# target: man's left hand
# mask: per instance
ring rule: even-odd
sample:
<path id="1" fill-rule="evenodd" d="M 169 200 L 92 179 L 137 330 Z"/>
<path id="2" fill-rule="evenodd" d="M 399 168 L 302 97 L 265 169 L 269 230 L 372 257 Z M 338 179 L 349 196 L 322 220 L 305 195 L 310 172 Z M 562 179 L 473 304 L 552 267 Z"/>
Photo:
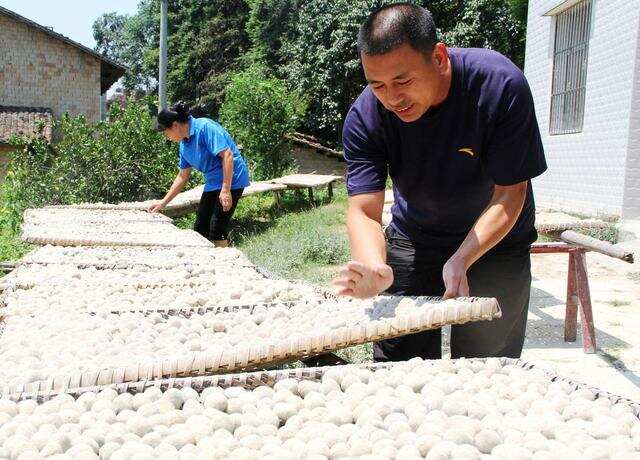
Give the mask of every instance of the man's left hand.
<path id="1" fill-rule="evenodd" d="M 446 262 L 443 268 L 443 278 L 446 290 L 443 296 L 444 299 L 469 296 L 469 287 L 467 277 L 467 270 L 464 261 L 453 257 Z"/>

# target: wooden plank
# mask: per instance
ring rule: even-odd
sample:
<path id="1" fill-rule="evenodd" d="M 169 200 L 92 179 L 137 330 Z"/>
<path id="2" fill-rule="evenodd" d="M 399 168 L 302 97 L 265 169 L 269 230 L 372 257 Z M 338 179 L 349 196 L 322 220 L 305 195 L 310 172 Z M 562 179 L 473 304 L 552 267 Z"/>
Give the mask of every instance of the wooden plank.
<path id="1" fill-rule="evenodd" d="M 585 252 L 580 251 L 574 254 L 575 258 L 575 267 L 577 291 L 580 307 L 580 311 L 583 340 L 583 348 L 585 353 L 594 353 L 596 349 L 596 339 L 588 277 Z"/>
<path id="2" fill-rule="evenodd" d="M 294 174 L 271 180 L 271 182 L 285 185 L 289 188 L 293 189 L 298 188 L 323 187 L 342 179 L 342 177 L 333 175 L 305 174 Z"/>
<path id="3" fill-rule="evenodd" d="M 553 242 L 549 243 L 536 243 L 532 244 L 530 251 L 533 254 L 556 253 L 568 253 L 576 250 L 576 247 L 563 242 Z"/>
<path id="4" fill-rule="evenodd" d="M 577 333 L 577 311 L 578 303 L 576 277 L 575 258 L 575 253 L 569 253 L 569 255 L 566 299 L 565 314 L 564 337 L 565 342 L 575 342 Z"/>
<path id="5" fill-rule="evenodd" d="M 252 182 L 249 186 L 245 188 L 243 192 L 243 196 L 249 196 L 254 194 L 266 192 L 286 190 L 287 186 L 283 184 L 276 183 L 265 181 L 261 181 L 257 182 Z"/>
<path id="6" fill-rule="evenodd" d="M 292 141 L 299 144 L 312 148 L 329 156 L 342 160 L 344 160 L 344 156 L 343 152 L 332 149 L 324 146 L 319 143 L 316 139 L 311 136 L 306 135 L 298 133 L 294 133 L 293 135 L 288 135 L 287 138 Z"/>
<path id="7" fill-rule="evenodd" d="M 608 242 L 599 240 L 595 238 L 569 230 L 561 233 L 560 238 L 567 243 L 575 244 L 599 253 L 631 263 L 635 262 L 633 253 L 628 252 L 616 247 Z"/>

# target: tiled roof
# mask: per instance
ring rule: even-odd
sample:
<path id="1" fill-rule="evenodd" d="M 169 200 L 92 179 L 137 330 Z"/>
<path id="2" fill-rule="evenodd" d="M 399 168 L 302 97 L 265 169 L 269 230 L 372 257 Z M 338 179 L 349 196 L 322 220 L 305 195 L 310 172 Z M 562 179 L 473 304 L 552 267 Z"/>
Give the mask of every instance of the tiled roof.
<path id="1" fill-rule="evenodd" d="M 0 106 L 0 144 L 7 143 L 14 134 L 18 136 L 35 134 L 37 131 L 38 122 L 44 122 L 43 136 L 51 142 L 52 134 L 52 113 L 51 109 L 45 108 L 23 107 Z"/>

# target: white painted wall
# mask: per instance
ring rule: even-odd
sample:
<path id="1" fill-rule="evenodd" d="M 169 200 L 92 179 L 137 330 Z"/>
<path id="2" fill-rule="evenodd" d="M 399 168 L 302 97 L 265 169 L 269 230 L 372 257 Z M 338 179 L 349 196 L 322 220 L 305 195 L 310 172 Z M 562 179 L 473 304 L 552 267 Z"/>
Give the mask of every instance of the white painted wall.
<path id="1" fill-rule="evenodd" d="M 640 20 L 638 20 L 637 28 L 638 30 L 638 38 L 636 46 L 635 68 L 633 82 L 633 89 L 631 107 L 628 147 L 626 164 L 623 209 L 622 216 L 626 219 L 640 219 Z"/>
<path id="2" fill-rule="evenodd" d="M 640 0 L 594 0 L 587 77 L 585 115 L 582 133 L 549 136 L 549 121 L 553 59 L 554 18 L 542 15 L 555 7 L 564 4 L 564 0 L 530 0 L 529 5 L 525 72 L 532 90 L 549 170 L 533 182 L 538 207 L 550 207 L 588 214 L 601 214 L 622 215 L 630 128 L 630 118 L 636 56 L 639 36 Z"/>

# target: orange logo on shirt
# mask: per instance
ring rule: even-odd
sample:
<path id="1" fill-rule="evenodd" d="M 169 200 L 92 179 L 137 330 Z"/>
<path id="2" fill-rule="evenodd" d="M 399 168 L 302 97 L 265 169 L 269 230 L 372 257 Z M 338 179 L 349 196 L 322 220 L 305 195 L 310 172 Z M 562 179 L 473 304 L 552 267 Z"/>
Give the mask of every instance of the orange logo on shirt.
<path id="1" fill-rule="evenodd" d="M 462 148 L 458 150 L 458 152 L 465 153 L 471 156 L 473 156 L 475 155 L 472 149 L 470 148 Z"/>

